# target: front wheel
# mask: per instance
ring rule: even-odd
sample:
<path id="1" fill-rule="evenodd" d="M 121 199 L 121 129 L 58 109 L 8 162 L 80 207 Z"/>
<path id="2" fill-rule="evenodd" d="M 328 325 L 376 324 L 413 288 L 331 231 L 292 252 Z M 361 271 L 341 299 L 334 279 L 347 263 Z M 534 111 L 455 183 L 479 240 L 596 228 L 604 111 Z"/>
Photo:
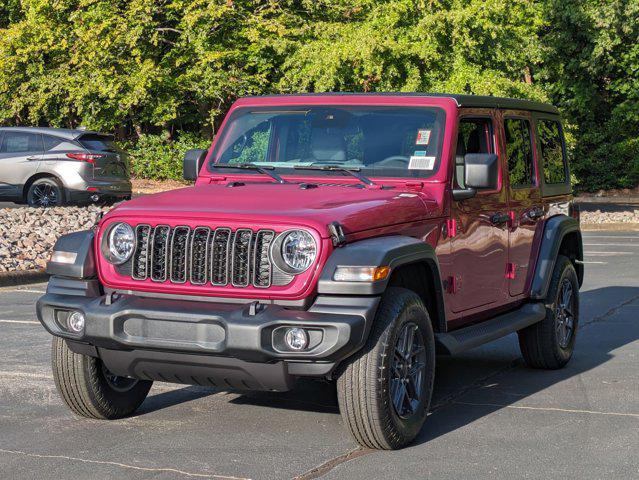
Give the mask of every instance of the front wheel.
<path id="1" fill-rule="evenodd" d="M 54 336 L 52 344 L 52 367 L 55 384 L 62 399 L 73 412 L 82 417 L 97 419 L 117 419 L 130 415 L 140 406 L 148 394 L 153 382 L 144 380 L 139 380 L 115 375 L 109 371 L 100 359 L 75 353 L 70 350 L 64 340 Z"/>
<path id="2" fill-rule="evenodd" d="M 337 381 L 338 399 L 340 411 L 350 432 L 361 446 L 378 449 L 399 449 L 412 442 L 419 433 L 426 419 L 433 387 L 435 359 L 435 347 L 433 331 L 428 313 L 420 298 L 414 292 L 401 288 L 390 288 L 383 297 L 366 345 L 343 365 Z"/>
<path id="3" fill-rule="evenodd" d="M 579 286 L 578 279 L 573 263 L 566 257 L 560 254 L 556 261 L 550 286 L 546 300 L 546 317 L 541 321 L 518 332 L 520 348 L 524 359 L 529 367 L 542 369 L 556 369 L 561 368 L 567 364 L 573 354 L 579 321 Z"/>

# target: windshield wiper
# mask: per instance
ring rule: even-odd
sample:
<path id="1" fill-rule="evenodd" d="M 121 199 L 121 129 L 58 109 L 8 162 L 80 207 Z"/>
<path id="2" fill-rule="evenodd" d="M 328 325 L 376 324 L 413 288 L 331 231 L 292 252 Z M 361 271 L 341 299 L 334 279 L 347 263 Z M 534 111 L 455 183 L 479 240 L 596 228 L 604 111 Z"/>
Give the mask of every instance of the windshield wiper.
<path id="1" fill-rule="evenodd" d="M 243 163 L 241 164 L 212 164 L 211 166 L 214 168 L 219 168 L 238 169 L 253 170 L 271 177 L 278 183 L 282 184 L 289 183 L 276 173 L 272 171 L 276 168 L 272 166 L 260 166 L 250 163 Z"/>
<path id="2" fill-rule="evenodd" d="M 375 184 L 374 182 L 365 176 L 359 173 L 362 169 L 358 167 L 347 167 L 335 165 L 326 165 L 320 166 L 306 165 L 308 166 L 300 165 L 296 165 L 293 169 L 300 170 L 306 170 L 329 171 L 334 171 L 343 172 L 351 175 L 359 180 L 366 185 L 370 186 Z"/>

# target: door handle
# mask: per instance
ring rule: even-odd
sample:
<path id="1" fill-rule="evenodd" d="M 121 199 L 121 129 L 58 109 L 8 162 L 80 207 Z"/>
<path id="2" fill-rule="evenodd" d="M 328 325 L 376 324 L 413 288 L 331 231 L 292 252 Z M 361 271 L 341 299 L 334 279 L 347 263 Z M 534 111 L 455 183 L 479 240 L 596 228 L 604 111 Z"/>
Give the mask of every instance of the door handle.
<path id="1" fill-rule="evenodd" d="M 29 161 L 33 161 L 41 159 L 39 155 L 36 156 L 29 156 L 25 158 Z"/>
<path id="2" fill-rule="evenodd" d="M 505 223 L 509 221 L 510 220 L 510 216 L 506 213 L 496 213 L 496 214 L 491 215 L 490 220 L 493 225 L 500 225 Z"/>
<path id="3" fill-rule="evenodd" d="M 544 216 L 545 212 L 543 208 L 541 207 L 534 207 L 527 212 L 527 216 L 532 220 L 536 220 Z"/>

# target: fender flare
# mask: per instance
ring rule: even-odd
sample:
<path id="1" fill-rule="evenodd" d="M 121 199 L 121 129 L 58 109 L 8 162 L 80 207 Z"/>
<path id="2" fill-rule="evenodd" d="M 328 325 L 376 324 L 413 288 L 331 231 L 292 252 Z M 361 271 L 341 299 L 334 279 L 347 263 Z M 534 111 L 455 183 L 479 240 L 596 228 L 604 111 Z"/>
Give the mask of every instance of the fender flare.
<path id="1" fill-rule="evenodd" d="M 531 291 L 530 298 L 536 300 L 543 300 L 547 295 L 556 261 L 562 242 L 567 235 L 576 232 L 578 237 L 576 259 L 580 263 L 583 259 L 583 250 L 582 239 L 579 222 L 575 219 L 566 215 L 556 215 L 545 222 L 541 244 L 534 274 L 532 278 Z M 577 271 L 580 287 L 583 282 L 583 265 L 576 262 L 575 267 Z"/>
<path id="2" fill-rule="evenodd" d="M 336 295 L 380 295 L 385 291 L 393 271 L 400 266 L 421 262 L 427 262 L 437 274 L 438 278 L 437 284 L 441 285 L 438 260 L 433 247 L 423 241 L 410 237 L 396 235 L 367 239 L 348 244 L 335 250 L 324 265 L 318 284 L 318 293 Z M 391 274 L 386 279 L 374 282 L 346 282 L 332 280 L 336 269 L 341 266 L 390 266 Z"/>
<path id="3" fill-rule="evenodd" d="M 74 261 L 71 263 L 66 263 L 47 261 L 46 271 L 49 275 L 69 278 L 84 279 L 93 278 L 97 276 L 97 272 L 93 249 L 94 233 L 91 229 L 72 233 L 61 236 L 56 242 L 54 246 L 53 251 L 67 252 L 76 254 Z"/>

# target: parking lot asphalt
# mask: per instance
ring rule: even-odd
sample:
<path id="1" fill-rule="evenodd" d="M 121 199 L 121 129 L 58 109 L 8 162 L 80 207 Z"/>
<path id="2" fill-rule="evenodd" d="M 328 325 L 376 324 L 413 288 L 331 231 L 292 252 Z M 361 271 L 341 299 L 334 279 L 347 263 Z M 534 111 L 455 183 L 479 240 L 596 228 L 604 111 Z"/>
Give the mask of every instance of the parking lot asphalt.
<path id="1" fill-rule="evenodd" d="M 520 358 L 515 334 L 457 357 L 438 357 L 433 409 L 416 444 L 398 452 L 359 450 L 343 428 L 336 404 L 334 386 L 310 381 L 285 394 L 219 392 L 214 389 L 157 383 L 137 414 L 127 419 L 108 422 L 81 419 L 73 415 L 57 397 L 49 364 L 50 338 L 34 317 L 34 302 L 47 286 L 43 284 L 0 289 L 0 477 L 16 479 L 175 479 L 197 478 L 312 479 L 412 479 L 416 478 L 485 479 L 539 478 L 620 479 L 639 478 L 639 238 L 639 233 L 597 232 L 583 234 L 587 277 L 581 292 L 581 323 L 575 355 L 567 367 L 558 371 L 537 371 L 526 368 Z"/>

